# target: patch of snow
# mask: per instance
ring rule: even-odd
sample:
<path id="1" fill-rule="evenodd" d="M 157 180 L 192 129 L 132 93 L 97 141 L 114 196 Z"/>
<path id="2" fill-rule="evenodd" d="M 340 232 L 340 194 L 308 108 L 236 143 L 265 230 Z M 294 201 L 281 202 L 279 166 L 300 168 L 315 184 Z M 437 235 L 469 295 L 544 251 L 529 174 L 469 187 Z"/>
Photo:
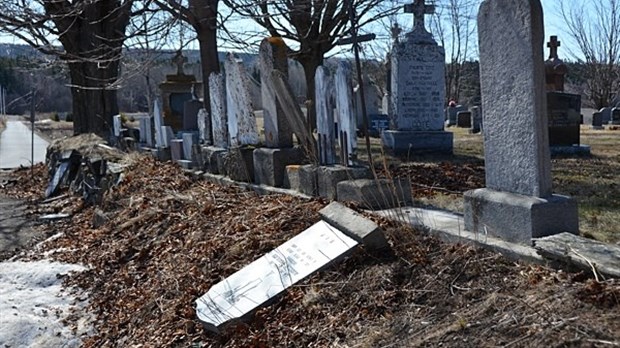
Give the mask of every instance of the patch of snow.
<path id="1" fill-rule="evenodd" d="M 79 347 L 81 343 L 80 335 L 85 334 L 89 329 L 85 320 L 81 320 L 75 329 L 65 326 L 62 322 L 72 314 L 76 314 L 83 319 L 89 317 L 82 309 L 88 303 L 79 300 L 75 289 L 63 288 L 61 276 L 74 272 L 85 271 L 85 267 L 78 265 L 73 265 L 43 260 L 34 262 L 10 261 L 0 263 L 0 347 Z"/>

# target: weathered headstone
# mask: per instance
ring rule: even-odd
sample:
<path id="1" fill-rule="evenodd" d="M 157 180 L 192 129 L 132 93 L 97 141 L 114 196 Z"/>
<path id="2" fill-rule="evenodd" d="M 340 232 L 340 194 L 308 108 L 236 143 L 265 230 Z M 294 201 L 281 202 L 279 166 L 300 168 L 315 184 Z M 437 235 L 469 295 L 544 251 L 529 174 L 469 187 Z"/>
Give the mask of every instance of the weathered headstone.
<path id="1" fill-rule="evenodd" d="M 162 131 L 163 124 L 163 120 L 158 101 L 155 101 L 154 105 L 153 116 L 154 121 L 155 139 L 157 148 L 162 148 L 166 147 L 164 143 L 164 134 Z"/>
<path id="2" fill-rule="evenodd" d="M 426 5 L 424 0 L 416 0 L 413 4 L 407 5 L 405 11 L 414 14 L 414 30 L 406 35 L 404 40 L 395 42 L 391 55 L 391 91 L 393 110 L 390 129 L 382 133 L 383 144 L 387 152 L 400 156 L 423 152 L 436 152 L 451 153 L 453 146 L 453 134 L 444 130 L 445 79 L 444 75 L 445 55 L 443 47 L 438 46 L 430 33 L 426 31 L 424 24 L 424 16 L 434 12 L 434 6 Z"/>
<path id="3" fill-rule="evenodd" d="M 226 99 L 228 122 L 228 129 L 230 140 L 230 145 L 234 147 L 245 145 L 257 145 L 259 142 L 256 120 L 251 103 L 251 100 L 248 88 L 249 84 L 247 72 L 243 65 L 241 60 L 237 59 L 232 53 L 229 53 L 225 61 L 226 81 Z"/>
<path id="4" fill-rule="evenodd" d="M 472 124 L 471 119 L 473 114 L 469 111 L 461 111 L 457 113 L 457 124 L 456 122 L 457 127 L 462 128 L 471 128 Z"/>
<path id="5" fill-rule="evenodd" d="M 183 156 L 183 140 L 181 139 L 171 139 L 169 143 L 170 150 L 171 156 L 172 161 L 179 161 L 184 159 Z"/>
<path id="6" fill-rule="evenodd" d="M 543 51 L 543 18 L 542 7 L 539 0 L 486 0 L 481 4 L 478 16 L 478 25 L 480 56 L 480 74 L 484 127 L 484 144 L 486 179 L 486 188 L 465 192 L 465 229 L 484 235 L 493 235 L 512 242 L 530 244 L 532 238 L 564 232 L 578 233 L 578 218 L 576 201 L 564 196 L 553 195 L 548 134 L 548 125 L 545 101 Z"/>
<path id="7" fill-rule="evenodd" d="M 319 270 L 356 246 L 359 243 L 326 222 L 321 221 L 235 273 L 221 282 L 215 285 L 204 295 L 196 300 L 196 310 L 198 317 L 208 329 L 217 332 L 220 326 L 243 317 L 296 283 Z"/>
<path id="8" fill-rule="evenodd" d="M 172 127 L 168 126 L 163 126 L 161 127 L 162 141 L 162 147 L 166 148 L 171 146 L 170 145 L 172 140 L 176 138 L 173 130 Z"/>
<path id="9" fill-rule="evenodd" d="M 182 134 L 183 146 L 183 155 L 184 159 L 188 160 L 193 161 L 193 148 L 195 144 L 198 144 L 198 134 L 194 132 L 187 132 Z"/>
<path id="10" fill-rule="evenodd" d="M 594 112 L 592 115 L 592 120 L 591 129 L 596 130 L 603 130 L 605 129 L 603 125 L 603 116 L 601 112 Z"/>
<path id="11" fill-rule="evenodd" d="M 119 138 L 121 135 L 122 126 L 121 121 L 121 117 L 120 115 L 117 115 L 113 116 L 113 133 L 116 138 Z"/>
<path id="12" fill-rule="evenodd" d="M 477 106 L 475 106 L 471 108 L 472 120 L 472 124 L 469 133 L 474 134 L 480 133 L 482 128 L 482 111 L 481 107 Z"/>
<path id="13" fill-rule="evenodd" d="M 140 141 L 145 144 L 149 147 L 153 147 L 153 132 L 152 117 L 148 116 L 139 119 L 140 131 Z"/>
<path id="14" fill-rule="evenodd" d="M 457 125 L 458 121 L 458 113 L 463 111 L 467 111 L 467 107 L 462 105 L 457 105 L 455 106 L 448 106 L 445 111 L 446 113 L 446 126 L 453 126 Z"/>
<path id="15" fill-rule="evenodd" d="M 610 121 L 609 123 L 613 125 L 620 125 L 620 108 L 616 107 L 613 107 L 611 111 L 611 116 Z"/>
<path id="16" fill-rule="evenodd" d="M 282 38 L 273 38 L 264 39 L 261 43 L 259 53 L 259 58 L 261 81 L 261 89 L 265 136 L 265 144 L 267 147 L 278 148 L 293 147 L 292 131 L 282 109 L 277 101 L 277 96 L 274 89 L 270 73 L 274 70 L 278 70 L 288 77 L 288 70 L 287 47 Z"/>
<path id="17" fill-rule="evenodd" d="M 343 165 L 352 165 L 357 156 L 357 127 L 355 111 L 353 104 L 351 76 L 352 76 L 350 64 L 344 61 L 339 61 L 335 78 L 336 105 L 338 118 L 338 139 L 340 143 L 340 160 Z"/>
<path id="18" fill-rule="evenodd" d="M 211 145 L 213 141 L 212 140 L 212 135 L 210 130 L 212 130 L 211 123 L 211 119 L 209 114 L 206 109 L 203 108 L 199 110 L 197 117 L 197 122 L 199 134 L 199 142 L 203 143 L 207 145 Z"/>
<path id="19" fill-rule="evenodd" d="M 211 117 L 213 132 L 213 145 L 220 148 L 229 148 L 228 125 L 228 121 L 226 103 L 226 90 L 225 79 L 221 73 L 212 73 L 209 77 L 210 98 L 211 104 Z"/>
<path id="20" fill-rule="evenodd" d="M 610 107 L 603 107 L 605 108 L 601 108 L 599 111 L 602 115 L 602 123 L 604 124 L 608 124 L 611 120 L 611 112 L 612 108 Z"/>
<path id="21" fill-rule="evenodd" d="M 326 165 L 335 164 L 337 160 L 335 146 L 336 139 L 334 115 L 334 106 L 332 102 L 332 98 L 334 93 L 334 87 L 331 78 L 327 69 L 320 65 L 317 70 L 315 76 L 315 89 L 316 91 L 315 98 L 317 117 L 318 148 L 319 152 L 319 164 Z"/>
<path id="22" fill-rule="evenodd" d="M 198 130 L 198 126 L 197 117 L 200 109 L 203 108 L 203 103 L 196 99 L 192 99 L 187 101 L 183 103 L 183 130 L 192 130 L 190 131 Z"/>

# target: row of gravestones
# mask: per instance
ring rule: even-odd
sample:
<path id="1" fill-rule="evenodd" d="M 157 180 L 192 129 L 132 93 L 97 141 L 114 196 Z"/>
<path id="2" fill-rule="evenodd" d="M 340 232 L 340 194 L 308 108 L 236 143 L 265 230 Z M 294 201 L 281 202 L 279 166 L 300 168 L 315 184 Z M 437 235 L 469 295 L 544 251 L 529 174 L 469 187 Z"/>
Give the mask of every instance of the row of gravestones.
<path id="1" fill-rule="evenodd" d="M 562 232 L 578 232 L 577 204 L 570 198 L 552 194 L 551 183 L 549 139 L 544 84 L 542 10 L 539 1 L 521 1 L 497 0 L 483 2 L 479 16 L 482 107 L 484 111 L 484 146 L 487 188 L 467 192 L 465 196 L 465 221 L 467 230 L 498 236 L 511 241 L 530 243 L 531 238 Z M 350 88 L 341 86 L 350 86 L 346 65 L 340 66 L 333 79 L 321 68 L 317 73 L 320 89 L 317 94 L 319 141 L 318 147 L 286 82 L 285 73 L 278 69 L 278 57 L 285 57 L 283 43 L 271 38 L 261 43 L 261 56 L 267 64 L 261 70 L 263 85 L 266 148 L 247 148 L 258 144 L 257 126 L 243 82 L 242 66 L 230 55 L 226 62 L 226 78 L 215 75 L 210 76 L 212 110 L 203 122 L 212 124 L 203 127 L 212 131 L 203 134 L 204 145 L 193 151 L 201 166 L 237 179 L 275 186 L 292 186 L 331 198 L 344 199 L 345 192 L 373 192 L 363 198 L 367 201 L 380 201 L 381 192 L 367 188 L 374 180 L 368 179 L 368 168 L 350 167 L 355 153 L 355 115 Z M 452 152 L 453 134 L 444 130 L 444 52 L 424 27 L 424 16 L 433 9 L 422 0 L 417 0 L 409 9 L 414 13 L 415 27 L 402 42 L 396 42 L 391 57 L 391 107 L 390 129 L 382 133 L 383 145 L 394 154 L 431 150 L 435 152 Z M 168 133 L 155 116 L 156 139 Z M 336 131 L 330 118 L 330 111 L 335 107 L 340 130 Z M 228 167 L 233 162 L 245 176 L 235 174 Z M 292 132 L 302 145 L 301 149 L 292 146 Z M 298 154 L 312 163 L 308 166 L 301 163 Z M 411 193 L 408 187 L 404 194 L 406 202 Z M 171 148 L 176 140 L 166 140 Z M 508 82 L 503 76 L 516 76 Z M 340 166 L 332 165 L 340 157 Z M 174 144 L 177 149 L 191 149 Z M 519 53 L 505 56 L 505 52 Z"/>
<path id="2" fill-rule="evenodd" d="M 350 66 L 343 61 L 339 64 L 334 77 L 322 66 L 317 71 L 317 127 L 319 142 L 315 141 L 287 81 L 286 47 L 281 39 L 271 38 L 263 41 L 260 48 L 259 57 L 265 140 L 264 147 L 259 147 L 258 129 L 248 90 L 247 75 L 242 64 L 232 55 L 228 55 L 225 64 L 225 74 L 213 74 L 209 77 L 211 112 L 202 109 L 197 112 L 196 121 L 198 132 L 188 131 L 174 132 L 172 128 L 164 124 L 159 103 L 155 105 L 153 118 L 140 119 L 140 140 L 146 148 L 151 148 L 157 157 L 163 160 L 172 160 L 187 168 L 199 169 L 214 174 L 226 175 L 234 180 L 278 187 L 291 188 L 306 194 L 323 196 L 327 198 L 360 201 L 370 207 L 387 207 L 395 204 L 411 202 L 410 186 L 404 180 L 396 183 L 401 188 L 394 193 L 394 184 L 385 180 L 374 181 L 369 167 L 356 166 L 357 138 L 357 110 L 354 104 Z M 301 146 L 294 146 L 293 135 L 297 138 Z"/>
<path id="3" fill-rule="evenodd" d="M 604 129 L 604 125 L 620 125 L 620 107 L 606 107 L 601 109 L 597 112 L 593 113 L 592 118 L 592 129 Z"/>
<path id="4" fill-rule="evenodd" d="M 482 111 L 480 106 L 474 106 L 468 109 L 466 106 L 460 105 L 446 107 L 445 113 L 445 123 L 447 127 L 455 126 L 458 128 L 469 128 L 469 132 L 472 134 L 480 133 L 482 129 Z"/>

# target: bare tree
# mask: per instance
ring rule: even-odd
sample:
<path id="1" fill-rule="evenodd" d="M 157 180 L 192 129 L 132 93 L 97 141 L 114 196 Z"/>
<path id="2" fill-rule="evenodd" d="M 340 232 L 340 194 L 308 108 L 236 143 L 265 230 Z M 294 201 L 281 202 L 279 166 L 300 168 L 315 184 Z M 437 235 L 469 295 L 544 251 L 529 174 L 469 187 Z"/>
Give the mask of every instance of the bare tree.
<path id="1" fill-rule="evenodd" d="M 149 1 L 127 0 L 35 0 L 3 0 L 0 4 L 0 30 L 17 37 L 44 53 L 59 56 L 68 66 L 70 75 L 75 134 L 93 132 L 108 136 L 113 114 L 118 114 L 117 92 L 120 69 L 120 59 L 123 45 L 130 35 L 126 30 L 132 17 L 149 11 Z"/>
<path id="2" fill-rule="evenodd" d="M 288 56 L 299 62 L 303 67 L 306 78 L 307 92 L 307 98 L 310 102 L 308 110 L 309 124 L 314 125 L 314 108 L 313 104 L 315 87 L 314 75 L 318 67 L 323 64 L 324 56 L 335 47 L 338 39 L 348 34 L 351 30 L 350 25 L 349 2 L 352 1 L 356 12 L 356 16 L 360 19 L 357 23 L 358 29 L 390 13 L 375 11 L 382 1 L 378 0 L 336 0 L 318 1 L 296 0 L 224 0 L 224 3 L 236 13 L 244 17 L 253 19 L 258 25 L 266 30 L 272 37 L 281 37 L 295 45 Z"/>
<path id="3" fill-rule="evenodd" d="M 463 67 L 466 61 L 471 58 L 475 47 L 472 43 L 476 41 L 474 37 L 476 26 L 476 15 L 481 0 L 439 0 L 436 6 L 437 10 L 431 22 L 432 31 L 440 41 L 440 45 L 447 49 L 448 61 L 445 73 L 446 83 L 446 97 L 449 99 L 459 100 L 461 97 L 463 78 L 462 80 Z"/>
<path id="4" fill-rule="evenodd" d="M 571 52 L 573 58 L 585 65 L 586 96 L 595 108 L 607 107 L 617 94 L 620 86 L 620 41 L 620 0 L 601 0 L 590 2 L 573 2 L 559 1 L 560 12 L 566 24 L 566 30 L 578 48 L 580 52 Z"/>

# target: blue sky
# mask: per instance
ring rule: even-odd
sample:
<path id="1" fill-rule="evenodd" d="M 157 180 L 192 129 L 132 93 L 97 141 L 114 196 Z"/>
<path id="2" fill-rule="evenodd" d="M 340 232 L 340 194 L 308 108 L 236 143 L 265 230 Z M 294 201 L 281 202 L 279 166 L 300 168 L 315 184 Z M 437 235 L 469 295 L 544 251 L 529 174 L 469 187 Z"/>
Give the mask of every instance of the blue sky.
<path id="1" fill-rule="evenodd" d="M 576 48 L 569 36 L 563 29 L 563 19 L 558 14 L 558 4 L 561 2 L 566 5 L 579 4 L 582 2 L 578 0 L 540 0 L 543 6 L 545 26 L 545 36 L 547 42 L 550 35 L 557 35 L 562 43 L 559 53 L 561 58 L 571 60 L 573 59 L 569 59 L 570 51 L 575 52 Z M 21 43 L 21 41 L 10 36 L 0 34 L 0 42 L 15 43 Z M 188 48 L 197 48 L 197 44 L 190 44 Z M 339 54 L 337 49 L 335 52 L 330 52 L 330 54 Z M 341 52 L 346 52 L 347 48 L 343 48 Z M 548 53 L 545 47 L 545 59 Z M 242 27 L 247 27 L 247 24 L 243 24 Z M 590 1 L 599 1 L 597 0 L 587 0 Z"/>

